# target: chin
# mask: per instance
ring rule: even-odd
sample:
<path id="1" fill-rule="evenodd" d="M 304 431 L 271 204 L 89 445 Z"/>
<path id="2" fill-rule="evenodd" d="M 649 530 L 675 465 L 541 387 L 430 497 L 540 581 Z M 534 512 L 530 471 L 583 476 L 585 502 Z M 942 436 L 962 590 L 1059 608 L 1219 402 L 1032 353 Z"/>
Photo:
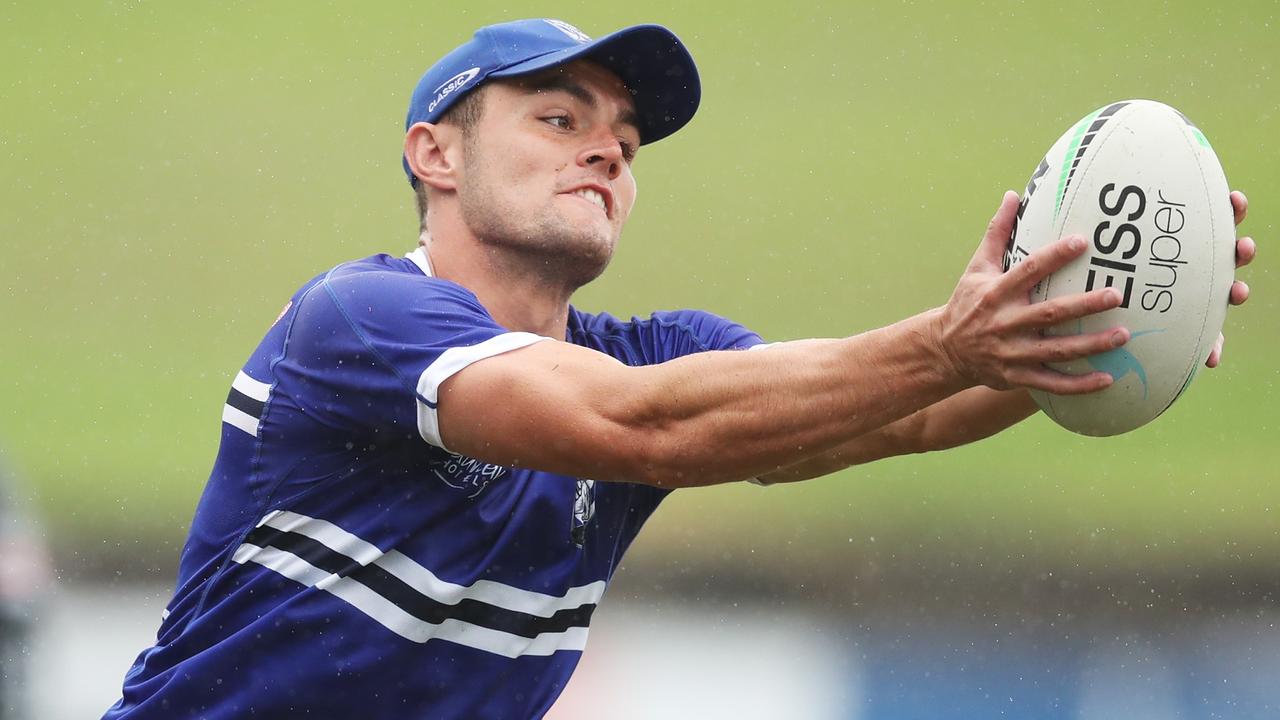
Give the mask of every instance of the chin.
<path id="1" fill-rule="evenodd" d="M 464 212 L 472 231 L 481 242 L 505 257 L 507 262 L 524 267 L 519 272 L 534 272 L 549 281 L 575 288 L 587 284 L 601 275 L 611 260 L 619 239 L 619 231 L 613 224 L 599 217 L 586 221 L 575 214 L 552 211 L 521 221 L 517 211 L 495 212 L 494 205 L 464 206 Z"/>
<path id="2" fill-rule="evenodd" d="M 616 241 L 596 239 L 588 243 L 579 243 L 573 247 L 561 248 L 555 255 L 554 263 L 557 267 L 557 274 L 569 285 L 580 288 L 599 277 L 607 268 L 613 257 Z"/>

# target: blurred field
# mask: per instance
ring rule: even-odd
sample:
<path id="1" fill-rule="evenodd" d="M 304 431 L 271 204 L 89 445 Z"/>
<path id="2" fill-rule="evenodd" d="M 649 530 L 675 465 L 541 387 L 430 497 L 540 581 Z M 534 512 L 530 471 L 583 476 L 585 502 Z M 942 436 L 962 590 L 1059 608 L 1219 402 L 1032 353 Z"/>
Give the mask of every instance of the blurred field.
<path id="1" fill-rule="evenodd" d="M 1225 368 L 1201 374 L 1191 392 L 1154 425 L 1115 440 L 1076 438 L 1040 417 L 986 443 L 934 456 L 896 459 L 795 488 L 717 488 L 678 494 L 641 539 L 639 558 L 797 565 L 854 557 L 876 566 L 938 565 L 977 577 L 1017 564 L 1075 576 L 1152 568 L 1192 575 L 1209 566 L 1266 572 L 1280 546 L 1277 425 L 1280 286 L 1271 270 L 1280 186 L 1280 6 L 1270 0 L 1224 4 L 1138 2 L 1087 7 L 1011 2 L 862 6 L 840 3 L 753 8 L 727 3 L 660 3 L 624 9 L 561 2 L 554 12 L 595 35 L 632 22 L 661 21 L 683 36 L 703 70 L 704 98 L 699 117 L 682 133 L 642 151 L 637 167 L 641 198 L 612 269 L 577 298 L 578 307 L 628 314 L 673 307 L 704 307 L 740 321 L 772 340 L 851 334 L 944 302 L 1004 189 L 1021 187 L 1050 143 L 1076 118 L 1116 98 L 1147 97 L 1173 104 L 1195 120 L 1212 141 L 1233 184 L 1253 200 L 1245 230 L 1259 240 L 1262 259 L 1244 273 L 1255 299 L 1229 315 Z M 172 563 L 216 449 L 221 405 L 233 374 L 297 284 L 339 261 L 383 251 L 401 253 L 415 244 L 416 220 L 399 162 L 405 102 L 423 68 L 481 24 L 549 12 L 543 3 L 470 3 L 449 11 L 424 4 L 271 3 L 174 4 L 49 2 L 10 4 L 0 11 L 0 256 L 7 271 L 0 292 L 0 444 L 29 479 L 65 567 L 104 556 Z"/>

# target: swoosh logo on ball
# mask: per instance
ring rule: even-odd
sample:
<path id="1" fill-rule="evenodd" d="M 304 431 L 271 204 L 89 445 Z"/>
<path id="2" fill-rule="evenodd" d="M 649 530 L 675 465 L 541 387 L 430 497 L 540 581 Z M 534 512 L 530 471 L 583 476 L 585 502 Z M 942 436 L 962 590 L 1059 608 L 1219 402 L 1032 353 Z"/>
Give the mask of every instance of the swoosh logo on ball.
<path id="1" fill-rule="evenodd" d="M 1147 399 L 1148 393 L 1148 380 L 1144 368 L 1139 360 L 1123 346 L 1109 351 L 1087 357 L 1087 361 L 1094 370 L 1108 373 L 1112 378 L 1114 383 L 1132 372 L 1137 375 L 1143 386 L 1144 391 L 1143 400 Z M 1163 332 L 1165 329 L 1153 329 L 1131 333 L 1130 341 L 1147 334 Z M 1082 323 L 1078 320 L 1076 334 L 1080 334 L 1082 330 Z"/>

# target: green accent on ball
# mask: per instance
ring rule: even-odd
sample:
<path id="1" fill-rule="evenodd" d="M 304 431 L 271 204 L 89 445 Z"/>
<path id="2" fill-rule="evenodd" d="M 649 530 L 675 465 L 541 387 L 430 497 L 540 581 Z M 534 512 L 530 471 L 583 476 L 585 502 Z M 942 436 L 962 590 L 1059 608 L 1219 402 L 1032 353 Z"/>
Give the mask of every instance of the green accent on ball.
<path id="1" fill-rule="evenodd" d="M 1057 218 L 1065 192 L 1067 181 L 1070 174 L 1072 159 L 1079 147 L 1088 127 L 1104 108 L 1098 108 L 1080 121 L 1077 125 L 1068 146 L 1063 159 L 1058 189 L 1056 195 L 1054 218 Z"/>
<path id="2" fill-rule="evenodd" d="M 1196 127 L 1192 126 L 1191 131 L 1201 146 L 1206 149 L 1211 150 L 1212 149 L 1205 135 Z"/>

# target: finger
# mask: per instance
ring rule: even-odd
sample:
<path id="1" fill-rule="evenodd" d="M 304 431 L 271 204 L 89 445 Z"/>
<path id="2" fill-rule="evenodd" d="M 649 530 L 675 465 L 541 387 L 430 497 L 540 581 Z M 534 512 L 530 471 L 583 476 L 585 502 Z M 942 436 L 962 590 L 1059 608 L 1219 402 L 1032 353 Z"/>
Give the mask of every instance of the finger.
<path id="1" fill-rule="evenodd" d="M 1241 224 L 1247 215 L 1248 201 L 1246 196 L 1241 191 L 1231 191 L 1230 197 L 1233 208 L 1234 216 L 1234 223 L 1237 225 Z"/>
<path id="2" fill-rule="evenodd" d="M 1013 231 L 1019 202 L 1019 195 L 1010 189 L 1004 193 L 999 208 L 991 220 L 970 266 L 985 269 L 999 269 L 1002 264 L 1002 256 Z"/>
<path id="3" fill-rule="evenodd" d="M 1033 303 L 1018 309 L 1010 326 L 1014 328 L 1045 329 L 1053 327 L 1059 324 L 1115 308 L 1122 302 L 1123 296 L 1118 289 L 1107 287 L 1084 293 L 1056 298 L 1037 303 Z"/>
<path id="4" fill-rule="evenodd" d="M 1236 267 L 1240 268 L 1252 262 L 1256 255 L 1256 244 L 1252 238 L 1248 237 L 1242 237 L 1237 240 L 1236 247 Z"/>
<path id="5" fill-rule="evenodd" d="M 1057 395 L 1078 395 L 1102 390 L 1113 384 L 1113 378 L 1105 372 L 1095 372 L 1083 375 L 1071 375 L 1042 367 L 1025 367 L 1011 372 L 1008 379 L 1015 385 L 1044 391 Z"/>
<path id="6" fill-rule="evenodd" d="M 1220 333 L 1206 362 L 1207 368 L 1216 368 L 1220 363 L 1225 339 L 1223 334 Z"/>
<path id="7" fill-rule="evenodd" d="M 1234 281 L 1231 287 L 1229 299 L 1231 305 L 1240 305 L 1247 301 L 1250 293 L 1250 289 L 1248 285 L 1242 281 Z"/>
<path id="8" fill-rule="evenodd" d="M 1081 255 L 1087 247 L 1085 239 L 1077 234 L 1059 239 L 1027 256 L 1000 279 L 1001 289 L 1010 296 L 1025 296 L 1035 284 Z"/>
<path id="9" fill-rule="evenodd" d="M 1058 336 L 1045 336 L 1031 341 L 1014 352 L 1015 358 L 1021 361 L 1033 364 L 1066 362 L 1107 352 L 1124 345 L 1130 338 L 1130 334 L 1126 328 L 1118 327 L 1099 332 L 1087 334 Z"/>

